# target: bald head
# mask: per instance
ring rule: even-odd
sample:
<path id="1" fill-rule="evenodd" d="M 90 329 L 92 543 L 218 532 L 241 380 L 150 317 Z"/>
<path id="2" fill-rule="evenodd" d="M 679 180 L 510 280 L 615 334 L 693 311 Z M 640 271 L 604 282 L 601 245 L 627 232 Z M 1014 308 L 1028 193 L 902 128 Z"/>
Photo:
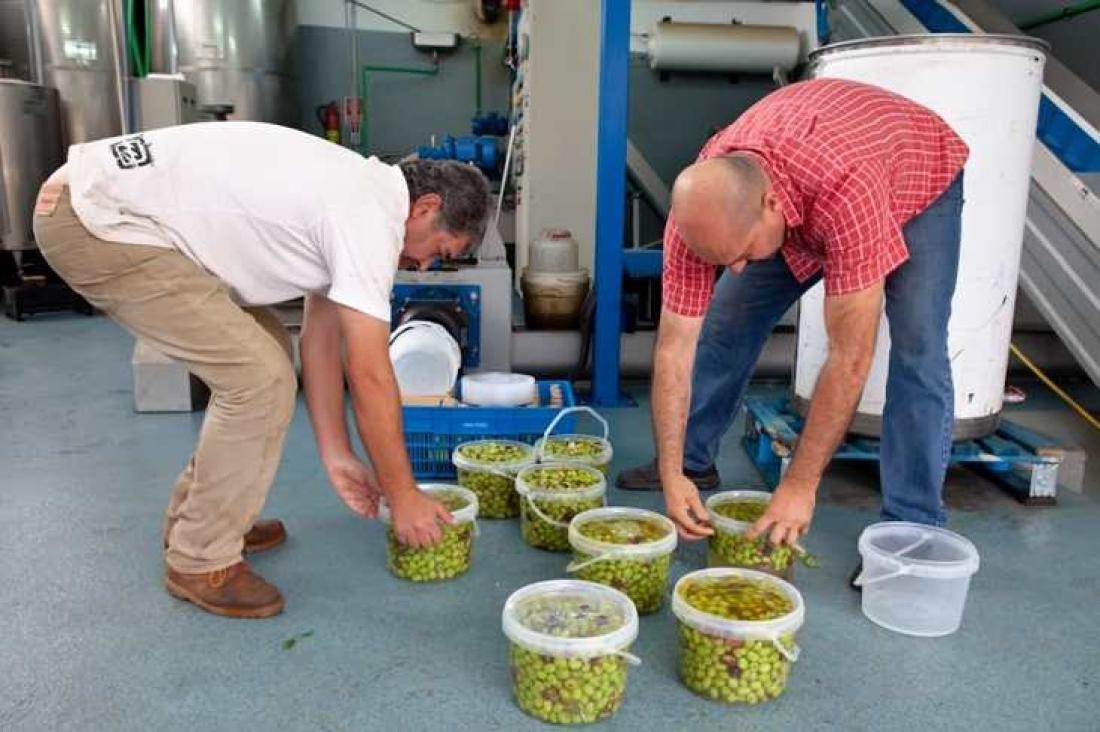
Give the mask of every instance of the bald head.
<path id="1" fill-rule="evenodd" d="M 715 264 L 728 264 L 750 245 L 750 234 L 760 223 L 767 210 L 770 185 L 767 175 L 750 156 L 735 154 L 701 161 L 687 167 L 677 178 L 672 189 L 672 209 L 679 229 L 690 249 L 704 259 Z"/>

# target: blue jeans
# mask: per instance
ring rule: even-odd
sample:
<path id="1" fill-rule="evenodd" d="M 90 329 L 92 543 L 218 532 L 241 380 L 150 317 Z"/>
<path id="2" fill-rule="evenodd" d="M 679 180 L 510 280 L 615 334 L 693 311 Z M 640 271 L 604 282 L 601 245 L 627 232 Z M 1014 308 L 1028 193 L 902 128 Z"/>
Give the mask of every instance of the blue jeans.
<path id="1" fill-rule="evenodd" d="M 882 427 L 880 469 L 883 519 L 941 525 L 946 521 L 942 503 L 942 486 L 950 454 L 954 415 L 953 388 L 947 345 L 947 328 L 958 268 L 963 174 L 930 206 L 902 229 L 911 257 L 885 279 L 885 310 L 889 320 L 891 346 Z M 789 307 L 821 277 L 799 283 L 781 256 L 749 265 L 739 276 L 726 270 L 717 283 L 715 295 L 705 318 L 694 367 L 691 402 L 683 460 L 687 469 L 700 470 L 714 465 L 721 439 L 732 424 L 754 367 L 769 334 Z"/>

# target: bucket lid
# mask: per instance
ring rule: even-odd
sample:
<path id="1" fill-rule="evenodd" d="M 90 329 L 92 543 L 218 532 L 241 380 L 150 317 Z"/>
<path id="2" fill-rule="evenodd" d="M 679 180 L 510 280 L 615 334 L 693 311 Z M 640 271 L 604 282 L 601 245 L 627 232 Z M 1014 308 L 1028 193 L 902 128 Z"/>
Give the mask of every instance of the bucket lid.
<path id="1" fill-rule="evenodd" d="M 458 445 L 452 453 L 452 462 L 457 469 L 480 469 L 501 470 L 513 473 L 534 462 L 535 456 L 533 447 L 525 443 L 509 440 L 497 440 L 488 439 L 466 442 Z M 488 456 L 475 457 L 468 454 L 478 448 L 488 448 L 493 446 L 499 446 L 505 448 L 497 453 L 498 457 Z"/>
<path id="2" fill-rule="evenodd" d="M 517 406 L 531 403 L 537 399 L 537 386 L 533 376 L 508 372 L 483 372 L 464 376 L 461 380 L 462 400 L 466 404 L 493 406 Z"/>
<path id="3" fill-rule="evenodd" d="M 653 511 L 629 507 L 602 507 L 584 511 L 573 518 L 569 525 L 568 536 L 571 546 L 578 551 L 588 554 L 641 558 L 665 555 L 675 550 L 677 543 L 676 527 L 667 517 Z M 616 536 L 617 541 L 602 541 L 581 533 L 581 526 L 600 522 L 607 522 Z M 655 538 L 645 536 L 645 524 L 658 527 L 662 533 Z"/>
<path id="4" fill-rule="evenodd" d="M 581 580 L 550 580 L 528 585 L 514 592 L 505 603 L 502 615 L 502 630 L 512 642 L 531 651 L 557 656 L 589 658 L 622 652 L 636 639 L 638 632 L 638 615 L 633 602 L 622 592 L 606 586 Z"/>
<path id="5" fill-rule="evenodd" d="M 857 542 L 860 555 L 896 566 L 896 575 L 904 574 L 939 579 L 953 579 L 971 575 L 978 571 L 980 562 L 978 551 L 972 542 L 957 533 L 938 527 L 908 522 L 880 522 L 865 528 Z"/>
<path id="6" fill-rule="evenodd" d="M 705 503 L 712 524 L 726 533 L 741 534 L 748 530 L 754 522 L 748 521 L 743 521 L 719 514 L 715 511 L 716 507 L 733 502 L 746 501 L 761 502 L 765 505 L 771 501 L 772 494 L 764 491 L 746 490 L 735 490 L 716 493 L 709 497 Z"/>
<path id="7" fill-rule="evenodd" d="M 527 466 L 518 472 L 516 479 L 516 491 L 522 496 L 528 496 L 542 500 L 559 500 L 588 499 L 600 497 L 606 492 L 606 479 L 603 473 L 597 468 L 579 463 L 561 462 L 550 462 Z M 546 485 L 544 481 L 547 475 L 558 472 L 563 473 L 563 481 L 552 487 Z"/>
<path id="8" fill-rule="evenodd" d="M 426 484 L 418 484 L 418 489 L 437 500 L 442 500 L 447 497 L 454 496 L 461 498 L 464 502 L 463 506 L 450 511 L 457 523 L 470 523 L 476 519 L 479 508 L 477 496 L 471 490 L 455 485 L 450 484 L 428 483 Z M 379 506 L 379 520 L 387 524 L 391 523 L 392 517 L 388 504 L 383 500 Z"/>
<path id="9" fill-rule="evenodd" d="M 772 575 L 754 570 L 726 567 L 716 567 L 694 571 L 681 577 L 674 587 L 671 608 L 676 617 L 686 624 L 709 635 L 745 640 L 776 640 L 798 630 L 804 622 L 805 608 L 802 596 L 793 585 Z M 738 620 L 724 617 L 695 608 L 683 594 L 684 589 L 694 583 L 720 582 L 725 578 L 732 577 L 750 581 L 782 594 L 792 603 L 792 609 L 784 615 L 767 620 Z"/>

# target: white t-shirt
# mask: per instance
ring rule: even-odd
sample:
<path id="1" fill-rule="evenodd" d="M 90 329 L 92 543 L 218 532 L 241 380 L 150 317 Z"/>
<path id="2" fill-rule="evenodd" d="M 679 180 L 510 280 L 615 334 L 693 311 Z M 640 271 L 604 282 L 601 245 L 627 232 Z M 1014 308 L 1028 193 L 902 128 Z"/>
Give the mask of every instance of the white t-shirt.
<path id="1" fill-rule="evenodd" d="M 401 170 L 307 134 L 279 126 L 250 122 L 214 122 L 185 125 L 71 146 L 66 171 L 74 210 L 85 227 L 97 237 L 114 242 L 173 247 L 222 280 L 242 305 L 267 305 L 317 292 L 336 302 L 389 322 L 390 295 L 402 248 L 409 205 L 409 191 Z"/>

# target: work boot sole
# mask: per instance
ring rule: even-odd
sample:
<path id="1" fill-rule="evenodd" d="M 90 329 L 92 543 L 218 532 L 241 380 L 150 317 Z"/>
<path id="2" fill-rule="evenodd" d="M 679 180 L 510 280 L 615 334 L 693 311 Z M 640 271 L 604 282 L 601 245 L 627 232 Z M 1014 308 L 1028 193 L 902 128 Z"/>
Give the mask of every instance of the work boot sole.
<path id="1" fill-rule="evenodd" d="M 243 549 L 243 554 L 255 554 L 264 552 L 277 547 L 285 543 L 287 537 L 286 533 L 281 533 L 274 538 L 265 542 L 261 542 L 253 543 L 245 542 Z"/>
<path id="2" fill-rule="evenodd" d="M 178 599 L 189 602 L 208 612 L 219 616 L 242 619 L 262 619 L 272 617 L 281 613 L 284 608 L 285 602 L 281 597 L 275 602 L 256 607 L 234 607 L 213 605 L 175 583 L 170 579 L 166 578 L 165 583 L 166 589 L 169 594 Z"/>

